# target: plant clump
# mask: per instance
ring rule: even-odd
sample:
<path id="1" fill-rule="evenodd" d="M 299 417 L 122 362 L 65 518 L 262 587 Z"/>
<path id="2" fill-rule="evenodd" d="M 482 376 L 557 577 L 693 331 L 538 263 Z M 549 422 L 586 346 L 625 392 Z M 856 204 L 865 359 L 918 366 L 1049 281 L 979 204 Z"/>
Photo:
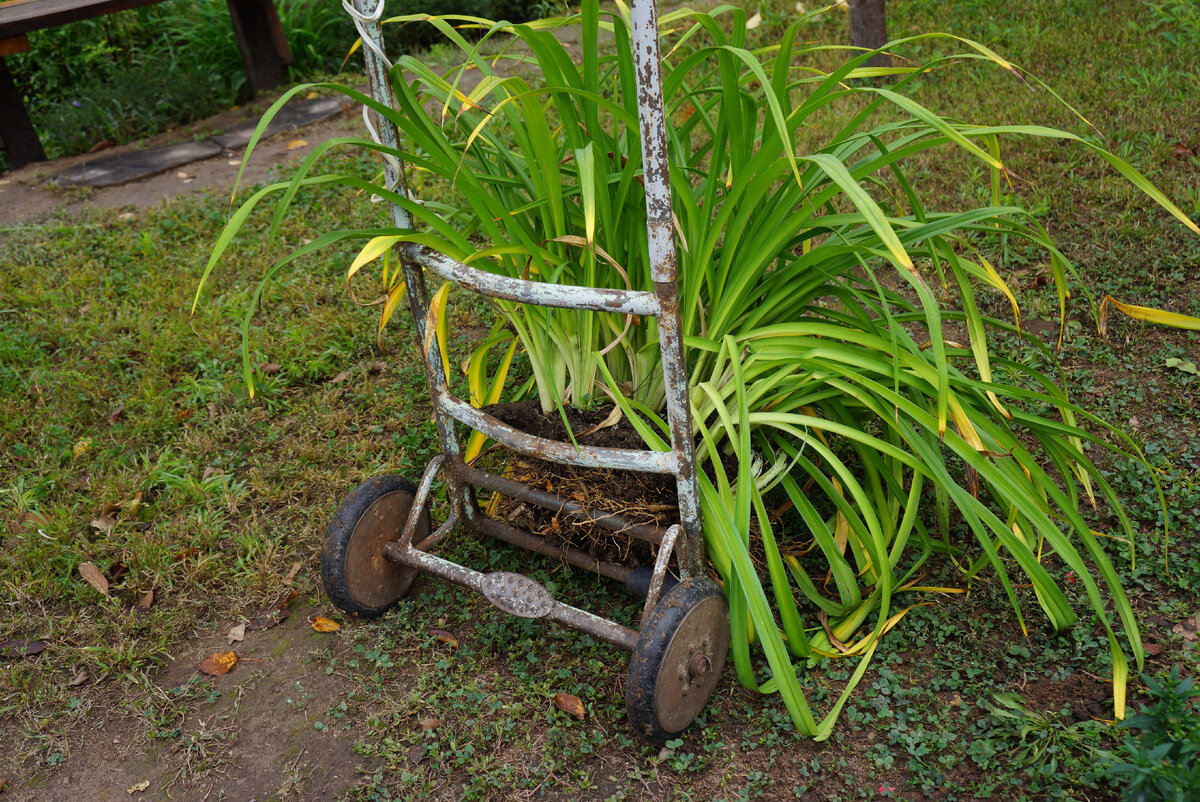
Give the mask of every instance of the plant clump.
<path id="1" fill-rule="evenodd" d="M 662 15 L 663 84 L 683 323 L 707 548 L 731 606 L 731 658 L 743 686 L 780 695 L 800 733 L 826 739 L 883 636 L 910 610 L 897 600 L 921 592 L 963 592 L 925 584 L 933 556 L 957 567 L 963 586 L 990 571 L 1026 632 L 1026 608 L 1034 606 L 1060 631 L 1078 619 L 1059 576 L 1069 571 L 1103 628 L 1111 652 L 1116 714 L 1123 713 L 1128 654 L 1143 664 L 1137 625 L 1109 554 L 1131 555 L 1135 531 L 1087 449 L 1139 460 L 1135 443 L 1070 400 L 1053 375 L 995 353 L 989 340 L 1001 332 L 1053 353 L 1022 331 L 1018 300 L 1002 276 L 1005 250 L 1017 244 L 1045 260 L 1064 312 L 1073 266 L 1030 212 L 1007 199 L 1004 150 L 1013 137 L 1046 138 L 1086 147 L 1194 232 L 1200 229 L 1124 160 L 1067 132 L 1039 126 L 971 124 L 937 115 L 906 92 L 917 75 L 969 59 L 1015 75 L 1018 68 L 981 44 L 935 33 L 892 43 L 937 37 L 962 45 L 962 52 L 915 67 L 867 68 L 870 52 L 857 53 L 832 70 L 819 69 L 818 49 L 801 45 L 799 20 L 768 47 L 751 47 L 744 11 L 724 6 L 706 14 L 685 9 Z M 367 190 L 405 209 L 421 228 L 332 232 L 286 258 L 269 275 L 304 253 L 349 238 L 366 242 L 350 274 L 381 258 L 388 297 L 381 326 L 405 291 L 387 251 L 397 245 L 426 248 L 501 275 L 561 284 L 651 290 L 630 22 L 623 6 L 609 15 L 587 1 L 578 15 L 518 25 L 467 18 L 400 17 L 400 23 L 429 22 L 462 51 L 462 64 L 443 75 L 411 56 L 399 57 L 390 75 L 395 108 L 344 89 L 398 128 L 400 148 L 356 142 L 404 163 L 421 200 L 351 175 L 308 177 L 319 148 L 291 181 L 260 190 L 237 213 L 213 253 L 209 270 L 249 212 L 263 197 L 282 192 L 276 222 L 300 186 L 332 181 Z M 532 388 L 546 412 L 613 400 L 650 448 L 668 448 L 657 332 L 653 320 L 495 302 L 514 339 L 493 336 L 471 359 L 468 377 L 475 401 L 501 393 L 517 341 L 532 373 Z M 948 150 L 966 155 L 987 178 L 987 203 L 946 211 L 927 200 L 910 165 Z M 797 681 L 797 671 L 828 657 L 858 659 L 858 666 L 825 716 L 815 716 Z M 1103 545 L 1080 509 L 1105 502 L 1116 512 L 1119 529 Z M 844 121 L 827 141 L 807 142 L 809 122 L 834 113 Z M 577 63 L 555 33 L 578 25 L 584 53 Z M 1005 320 L 986 313 L 981 293 L 997 298 L 1012 314 Z M 438 329 L 444 340 L 445 289 L 433 296 Z M 486 351 L 506 342 L 509 350 L 498 361 Z"/>

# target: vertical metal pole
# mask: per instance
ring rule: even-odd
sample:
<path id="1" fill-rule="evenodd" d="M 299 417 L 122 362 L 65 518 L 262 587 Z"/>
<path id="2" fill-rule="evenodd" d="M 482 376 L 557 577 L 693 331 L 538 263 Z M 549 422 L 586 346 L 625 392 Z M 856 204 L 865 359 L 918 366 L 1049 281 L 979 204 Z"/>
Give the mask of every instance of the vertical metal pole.
<path id="1" fill-rule="evenodd" d="M 655 0 L 633 0 L 632 11 L 634 57 L 637 79 L 639 122 L 641 137 L 647 212 L 647 227 L 651 274 L 662 310 L 657 320 L 672 446 L 678 460 L 677 483 L 681 523 L 685 536 L 681 547 L 677 548 L 682 575 L 704 576 L 704 550 L 686 368 L 682 339 L 677 280 L 677 256 L 675 248 L 659 47 L 658 18 Z"/>
<path id="2" fill-rule="evenodd" d="M 422 269 L 404 254 L 403 248 L 397 248 L 406 282 L 406 289 L 418 343 L 423 359 L 429 392 L 434 402 L 434 413 L 442 450 L 450 464 L 460 454 L 460 447 L 454 429 L 454 421 L 442 412 L 437 400 L 448 392 L 447 378 L 444 374 L 439 347 L 432 328 L 426 329 L 430 300 Z M 383 56 L 383 44 L 380 23 L 376 20 L 360 25 L 360 33 L 370 41 L 371 47 L 365 40 L 362 47 L 371 95 L 380 103 L 394 109 L 396 104 L 388 79 L 388 65 Z M 453 471 L 447 471 L 445 479 L 450 486 L 451 498 L 460 506 L 459 513 L 469 518 L 475 515 L 474 497 L 470 486 L 459 480 Z M 384 158 L 385 187 L 402 196 L 407 196 L 408 190 L 399 160 L 393 158 Z M 387 148 L 398 150 L 399 137 L 395 125 L 383 116 L 373 112 L 380 143 Z M 396 204 L 389 204 L 393 223 L 398 228 L 413 229 L 413 221 L 405 209 Z M 360 15 L 371 17 L 385 0 L 352 0 Z"/>

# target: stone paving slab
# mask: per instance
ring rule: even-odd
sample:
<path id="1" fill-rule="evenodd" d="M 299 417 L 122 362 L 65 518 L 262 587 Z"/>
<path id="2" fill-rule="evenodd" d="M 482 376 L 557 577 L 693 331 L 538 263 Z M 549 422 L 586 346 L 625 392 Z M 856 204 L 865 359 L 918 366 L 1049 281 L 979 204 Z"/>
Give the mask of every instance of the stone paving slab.
<path id="1" fill-rule="evenodd" d="M 335 96 L 288 104 L 278 113 L 264 132 L 263 139 L 288 131 L 293 131 L 334 115 L 349 105 L 348 99 L 340 96 Z M 258 123 L 253 121 L 238 126 L 221 135 L 212 137 L 212 141 L 225 150 L 237 150 L 247 146 Z"/>
<path id="2" fill-rule="evenodd" d="M 50 182 L 61 187 L 107 187 L 145 178 L 175 167 L 219 154 L 222 150 L 221 146 L 212 141 L 206 140 L 169 145 L 143 150 L 134 150 L 98 158 L 84 162 L 54 177 Z"/>

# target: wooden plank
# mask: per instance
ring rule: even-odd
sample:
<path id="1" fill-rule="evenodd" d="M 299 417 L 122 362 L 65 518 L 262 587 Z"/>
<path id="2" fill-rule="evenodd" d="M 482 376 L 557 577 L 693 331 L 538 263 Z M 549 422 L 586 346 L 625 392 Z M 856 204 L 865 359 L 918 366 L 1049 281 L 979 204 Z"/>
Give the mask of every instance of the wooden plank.
<path id="1" fill-rule="evenodd" d="M 0 4 L 0 39 L 12 37 L 32 31 L 55 27 L 72 22 L 96 17 L 153 4 L 163 0 L 17 0 Z"/>
<path id="2" fill-rule="evenodd" d="M 22 102 L 21 94 L 17 90 L 5 61 L 0 57 L 0 134 L 13 167 L 20 167 L 33 162 L 46 161 L 46 156 Z"/>
<path id="3" fill-rule="evenodd" d="M 271 0 L 227 0 L 235 33 L 250 86 L 256 92 L 273 88 L 286 81 L 286 66 L 292 59 L 277 12 Z"/>
<path id="4" fill-rule="evenodd" d="M 5 57 L 29 51 L 31 46 L 27 36 L 23 35 L 4 39 L 0 39 L 0 57 Z"/>

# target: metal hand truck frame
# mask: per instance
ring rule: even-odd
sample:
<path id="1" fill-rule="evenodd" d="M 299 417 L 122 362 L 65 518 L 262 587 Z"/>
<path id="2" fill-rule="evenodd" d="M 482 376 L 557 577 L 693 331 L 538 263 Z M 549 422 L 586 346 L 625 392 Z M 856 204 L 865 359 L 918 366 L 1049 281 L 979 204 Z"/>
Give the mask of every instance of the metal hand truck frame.
<path id="1" fill-rule="evenodd" d="M 490 274 L 420 246 L 403 246 L 400 256 L 442 450 L 428 465 L 418 485 L 395 475 L 365 481 L 342 502 L 326 532 L 321 571 L 328 595 L 341 609 L 363 615 L 379 615 L 403 597 L 420 571 L 476 591 L 501 610 L 516 616 L 548 619 L 632 652 L 626 686 L 626 711 L 635 730 L 644 737 L 661 742 L 685 730 L 705 706 L 719 679 L 729 644 L 728 608 L 720 587 L 707 576 L 678 296 L 655 0 L 634 0 L 632 7 L 634 59 L 637 77 L 652 292 L 554 285 Z M 509 426 L 451 394 L 431 319 L 424 269 L 481 295 L 544 306 L 656 317 L 672 450 L 663 452 L 580 446 L 533 436 Z M 677 484 L 680 522 L 667 528 L 632 524 L 619 515 L 595 509 L 464 463 L 454 422 L 480 432 L 513 451 L 565 465 L 673 474 Z M 639 630 L 557 601 L 537 582 L 516 572 L 481 573 L 429 552 L 458 525 L 622 582 L 645 598 Z M 485 516 L 476 503 L 476 487 L 554 511 L 570 521 L 589 523 L 652 543 L 659 550 L 652 571 L 601 561 L 575 547 L 548 543 L 542 536 Z M 384 0 L 354 0 L 371 93 L 379 103 L 394 107 L 379 25 Z M 433 479 L 441 473 L 451 506 L 447 520 L 430 532 L 429 500 Z M 386 187 L 407 196 L 403 172 L 394 159 L 384 159 Z M 377 115 L 379 142 L 396 150 L 396 126 Z M 412 229 L 413 221 L 403 208 L 391 203 L 391 218 L 397 228 Z M 672 586 L 667 564 L 675 553 L 681 579 Z"/>

